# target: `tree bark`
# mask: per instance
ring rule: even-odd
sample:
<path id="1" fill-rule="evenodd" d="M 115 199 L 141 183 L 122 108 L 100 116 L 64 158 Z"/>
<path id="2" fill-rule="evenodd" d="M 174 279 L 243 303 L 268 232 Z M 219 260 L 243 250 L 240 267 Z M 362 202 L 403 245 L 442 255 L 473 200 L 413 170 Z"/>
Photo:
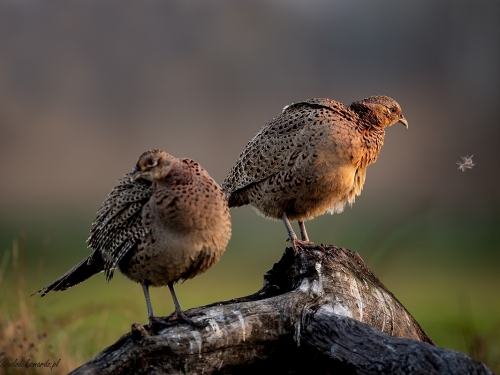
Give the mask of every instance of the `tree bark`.
<path id="1" fill-rule="evenodd" d="M 342 248 L 322 245 L 304 249 L 296 256 L 291 248 L 286 249 L 281 260 L 264 275 L 264 287 L 253 295 L 189 310 L 185 313 L 193 320 L 193 324 L 170 322 L 149 327 L 134 323 L 131 331 L 91 360 L 72 372 L 76 374 L 251 374 L 259 373 L 294 374 L 494 374 L 488 367 L 465 354 L 437 347 L 407 310 L 369 269 L 358 254 Z"/>

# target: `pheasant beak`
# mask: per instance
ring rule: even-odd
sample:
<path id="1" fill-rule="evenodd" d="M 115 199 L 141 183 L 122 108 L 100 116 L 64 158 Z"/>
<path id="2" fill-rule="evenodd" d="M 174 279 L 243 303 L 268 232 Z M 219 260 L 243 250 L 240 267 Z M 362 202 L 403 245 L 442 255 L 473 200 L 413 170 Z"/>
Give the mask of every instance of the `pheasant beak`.
<path id="1" fill-rule="evenodd" d="M 403 124 L 406 128 L 408 128 L 408 124 L 407 120 L 403 117 L 402 116 L 399 120 L 399 122 Z"/>
<path id="2" fill-rule="evenodd" d="M 136 180 L 142 176 L 142 174 L 140 168 L 138 166 L 134 167 L 134 168 L 130 177 L 130 181 L 132 182 Z"/>

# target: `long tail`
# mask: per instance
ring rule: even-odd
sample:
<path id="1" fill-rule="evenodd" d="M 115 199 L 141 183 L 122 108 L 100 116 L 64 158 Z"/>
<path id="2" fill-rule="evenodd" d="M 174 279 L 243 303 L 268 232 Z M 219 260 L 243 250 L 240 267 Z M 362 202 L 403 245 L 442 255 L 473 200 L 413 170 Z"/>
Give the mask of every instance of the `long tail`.
<path id="1" fill-rule="evenodd" d="M 104 261 L 99 251 L 96 251 L 89 256 L 56 280 L 43 288 L 32 294 L 32 296 L 41 292 L 41 298 L 51 291 L 62 291 L 70 288 L 86 280 L 95 274 L 104 271 Z"/>

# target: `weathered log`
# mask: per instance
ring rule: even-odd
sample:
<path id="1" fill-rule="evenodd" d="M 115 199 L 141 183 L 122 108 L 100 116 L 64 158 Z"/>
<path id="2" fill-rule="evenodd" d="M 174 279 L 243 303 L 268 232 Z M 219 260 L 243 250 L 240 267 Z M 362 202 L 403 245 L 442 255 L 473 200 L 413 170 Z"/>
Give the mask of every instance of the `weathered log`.
<path id="1" fill-rule="evenodd" d="M 253 374 L 257 372 L 277 374 L 384 374 L 494 374 L 485 365 L 464 354 L 437 347 L 411 315 L 369 269 L 358 254 L 345 249 L 328 246 L 318 246 L 302 250 L 297 257 L 289 247 L 279 262 L 264 275 L 264 288 L 252 295 L 189 310 L 185 313 L 192 318 L 194 324 L 171 323 L 150 327 L 134 323 L 131 331 L 71 374 Z"/>

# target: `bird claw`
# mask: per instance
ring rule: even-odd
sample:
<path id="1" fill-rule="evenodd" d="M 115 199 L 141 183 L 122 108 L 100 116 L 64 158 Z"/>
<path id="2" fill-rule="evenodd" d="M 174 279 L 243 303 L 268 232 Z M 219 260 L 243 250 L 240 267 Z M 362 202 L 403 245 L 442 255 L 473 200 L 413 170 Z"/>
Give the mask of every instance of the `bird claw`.
<path id="1" fill-rule="evenodd" d="M 297 240 L 298 244 L 299 242 L 301 246 L 305 248 L 311 248 L 316 246 L 313 242 L 306 240 Z"/>
<path id="2" fill-rule="evenodd" d="M 166 317 L 159 317 L 153 316 L 149 317 L 148 331 L 153 334 L 159 332 L 160 330 L 180 324 L 188 324 L 192 326 L 196 326 L 198 324 L 190 318 L 182 311 L 177 312 L 177 311 Z"/>
<path id="3" fill-rule="evenodd" d="M 300 240 L 295 237 L 295 238 L 290 239 L 289 237 L 286 241 L 291 243 L 293 248 L 296 256 L 299 254 L 300 250 L 313 248 L 316 246 L 313 242 Z"/>
<path id="4" fill-rule="evenodd" d="M 202 313 L 190 312 L 189 317 L 182 311 L 175 311 L 167 317 L 162 317 L 150 316 L 148 330 L 152 332 L 158 332 L 160 329 L 174 326 L 180 324 L 187 324 L 196 327 L 201 323 L 195 322 L 191 317 L 206 315 Z"/>
<path id="5" fill-rule="evenodd" d="M 164 326 L 169 325 L 169 323 L 168 319 L 154 316 L 150 316 L 148 319 L 148 328 L 151 330 L 153 326 Z"/>
<path id="6" fill-rule="evenodd" d="M 172 322 L 186 323 L 192 325 L 196 324 L 195 323 L 191 318 L 187 317 L 187 315 L 182 310 L 180 311 L 175 311 L 170 315 L 166 318 L 167 321 Z"/>

